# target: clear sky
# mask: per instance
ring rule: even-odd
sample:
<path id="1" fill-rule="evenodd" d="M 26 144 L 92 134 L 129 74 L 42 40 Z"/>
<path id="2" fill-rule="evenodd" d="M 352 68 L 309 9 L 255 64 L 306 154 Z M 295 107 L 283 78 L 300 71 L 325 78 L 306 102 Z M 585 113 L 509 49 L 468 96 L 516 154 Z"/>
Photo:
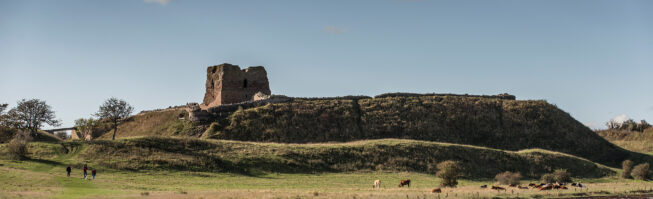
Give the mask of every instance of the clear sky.
<path id="1" fill-rule="evenodd" d="M 496 94 L 505 92 L 516 95 L 518 99 L 543 99 L 558 106 L 582 122 L 600 128 L 603 122 L 623 114 L 635 119 L 653 119 L 653 1 L 550 0 L 536 1 L 511 0 L 447 1 L 422 0 L 324 1 L 283 0 L 237 1 L 153 0 L 69 1 L 1 0 L 0 5 L 0 103 L 9 103 L 12 108 L 21 98 L 39 98 L 51 105 L 65 126 L 71 126 L 76 118 L 91 116 L 105 99 L 113 96 L 127 100 L 139 111 L 197 102 L 203 99 L 206 67 L 226 62 L 242 66 L 263 65 L 267 69 L 273 94 L 300 96 L 374 95 L 389 92 Z"/>

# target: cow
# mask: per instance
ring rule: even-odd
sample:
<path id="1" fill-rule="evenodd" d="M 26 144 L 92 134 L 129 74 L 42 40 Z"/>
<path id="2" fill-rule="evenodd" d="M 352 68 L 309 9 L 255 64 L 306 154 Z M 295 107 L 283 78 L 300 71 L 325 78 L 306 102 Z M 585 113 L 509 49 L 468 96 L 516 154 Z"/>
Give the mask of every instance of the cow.
<path id="1" fill-rule="evenodd" d="M 553 189 L 554 186 L 551 184 L 545 184 L 547 185 L 541 186 L 537 189 L 541 191 L 545 190 L 549 190 Z"/>
<path id="2" fill-rule="evenodd" d="M 519 185 L 516 184 L 509 184 L 509 187 L 515 187 Z"/>
<path id="3" fill-rule="evenodd" d="M 405 180 L 401 180 L 398 186 L 399 187 L 407 186 L 410 187 L 410 181 L 411 183 L 410 179 L 403 179 Z"/>
<path id="4" fill-rule="evenodd" d="M 481 188 L 487 188 L 487 185 L 483 185 L 481 186 L 479 187 Z"/>
<path id="5" fill-rule="evenodd" d="M 507 190 L 505 188 L 498 186 L 493 186 L 490 188 L 498 191 L 498 192 L 502 190 L 505 192 Z"/>
<path id="6" fill-rule="evenodd" d="M 434 190 L 433 188 L 431 192 L 434 193 L 441 193 L 442 192 L 441 188 L 434 188 Z"/>
<path id="7" fill-rule="evenodd" d="M 381 188 L 381 181 L 377 179 L 378 180 L 375 180 L 372 187 L 375 188 Z"/>
<path id="8" fill-rule="evenodd" d="M 533 187 L 537 185 L 533 183 L 529 183 L 528 185 L 529 187 Z"/>

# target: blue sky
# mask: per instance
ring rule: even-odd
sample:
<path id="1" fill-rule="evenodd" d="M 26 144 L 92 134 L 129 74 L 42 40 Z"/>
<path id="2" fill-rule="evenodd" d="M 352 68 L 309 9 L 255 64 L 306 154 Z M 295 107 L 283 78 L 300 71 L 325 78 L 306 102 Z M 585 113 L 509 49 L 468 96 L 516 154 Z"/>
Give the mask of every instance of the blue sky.
<path id="1" fill-rule="evenodd" d="M 88 1 L 60 1 L 0 0 L 0 102 L 15 106 L 16 101 L 23 98 L 39 98 L 51 105 L 65 126 L 71 126 L 75 119 L 90 116 L 104 100 L 112 96 L 127 100 L 139 111 L 198 102 L 204 97 L 205 67 L 226 62 L 242 66 L 261 65 L 267 68 L 272 93 L 293 96 L 320 96 L 373 95 L 389 92 L 496 94 L 506 92 L 516 95 L 520 99 L 544 99 L 568 112 L 578 120 L 595 127 L 601 127 L 603 122 L 622 114 L 637 120 L 653 118 L 653 1 L 550 0 L 544 1 L 461 1 L 403 0 L 349 1 L 284 1 L 280 0 L 238 1 L 142 0 Z"/>

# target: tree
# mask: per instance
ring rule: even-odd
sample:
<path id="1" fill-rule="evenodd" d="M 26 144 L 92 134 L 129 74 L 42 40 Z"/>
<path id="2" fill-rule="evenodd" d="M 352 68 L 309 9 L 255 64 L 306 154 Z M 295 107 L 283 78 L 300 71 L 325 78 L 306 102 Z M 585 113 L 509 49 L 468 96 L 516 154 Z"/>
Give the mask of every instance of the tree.
<path id="1" fill-rule="evenodd" d="M 622 178 L 632 178 L 631 173 L 633 169 L 634 163 L 634 162 L 630 160 L 626 160 L 622 162 Z"/>
<path id="2" fill-rule="evenodd" d="M 558 169 L 553 172 L 554 177 L 554 180 L 557 182 L 562 183 L 571 182 L 571 176 L 567 171 L 566 169 Z"/>
<path id="3" fill-rule="evenodd" d="M 8 106 L 8 104 L 0 104 L 0 114 L 1 116 L 4 111 Z"/>
<path id="4" fill-rule="evenodd" d="M 6 125 L 4 121 L 5 121 L 5 116 L 3 112 L 5 111 L 8 106 L 8 104 L 0 104 L 0 126 L 5 125 Z"/>
<path id="5" fill-rule="evenodd" d="M 647 129 L 651 127 L 651 124 L 650 124 L 644 120 L 641 120 L 639 124 L 638 125 L 638 130 L 642 132 Z"/>
<path id="6" fill-rule="evenodd" d="M 14 127 L 19 129 L 23 129 L 27 130 L 34 135 L 37 131 L 43 124 L 47 124 L 53 126 L 60 126 L 60 121 L 55 119 L 55 114 L 51 107 L 44 101 L 37 99 L 33 99 L 27 100 L 23 99 L 18 102 L 17 106 L 9 111 L 6 116 L 9 121 L 10 125 Z"/>
<path id="7" fill-rule="evenodd" d="M 97 132 L 101 124 L 100 120 L 97 120 L 93 118 L 83 119 L 85 118 L 81 118 L 75 121 L 75 127 L 76 131 L 80 133 L 80 138 L 83 139 L 89 140 L 94 138 L 97 136 L 93 133 Z"/>
<path id="8" fill-rule="evenodd" d="M 462 170 L 458 163 L 458 162 L 452 161 L 450 160 L 439 163 L 437 166 L 438 172 L 437 170 L 436 177 L 442 178 L 441 185 L 443 187 L 454 187 L 458 184 L 457 180 L 460 176 L 461 178 Z"/>
<path id="9" fill-rule="evenodd" d="M 545 174 L 541 176 L 541 182 L 546 183 L 553 183 L 557 182 L 555 180 L 555 176 L 553 174 L 549 173 L 547 174 Z"/>
<path id="10" fill-rule="evenodd" d="M 495 177 L 495 180 L 501 184 L 508 185 L 517 185 L 520 183 L 521 177 L 522 177 L 520 173 L 514 173 L 507 171 L 506 172 L 497 174 Z"/>
<path id="11" fill-rule="evenodd" d="M 18 131 L 7 145 L 9 158 L 16 160 L 25 159 L 27 158 L 28 151 L 27 144 L 32 139 L 28 132 L 22 131 Z"/>
<path id="12" fill-rule="evenodd" d="M 649 163 L 642 163 L 644 164 L 640 164 L 634 167 L 631 174 L 635 179 L 641 180 L 645 180 L 649 178 L 651 173 Z"/>
<path id="13" fill-rule="evenodd" d="M 103 105 L 100 106 L 99 111 L 95 115 L 100 118 L 105 119 L 111 122 L 113 130 L 112 140 L 115 140 L 118 122 L 122 119 L 129 117 L 133 110 L 133 107 L 123 100 L 112 97 L 106 100 Z"/>

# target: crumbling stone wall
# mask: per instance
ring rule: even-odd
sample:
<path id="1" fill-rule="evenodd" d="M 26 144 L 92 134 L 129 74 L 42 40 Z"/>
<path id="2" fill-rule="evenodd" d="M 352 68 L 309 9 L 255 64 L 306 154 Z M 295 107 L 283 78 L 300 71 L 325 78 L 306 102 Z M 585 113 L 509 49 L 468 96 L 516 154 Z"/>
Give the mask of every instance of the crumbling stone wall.
<path id="1" fill-rule="evenodd" d="M 253 100 L 255 95 L 259 92 L 266 95 L 271 95 L 266 69 L 261 66 L 249 67 L 241 70 L 239 66 L 225 63 L 217 66 L 211 66 L 207 68 L 206 93 L 202 104 L 202 108 L 207 108 L 221 105 L 238 103 Z"/>

